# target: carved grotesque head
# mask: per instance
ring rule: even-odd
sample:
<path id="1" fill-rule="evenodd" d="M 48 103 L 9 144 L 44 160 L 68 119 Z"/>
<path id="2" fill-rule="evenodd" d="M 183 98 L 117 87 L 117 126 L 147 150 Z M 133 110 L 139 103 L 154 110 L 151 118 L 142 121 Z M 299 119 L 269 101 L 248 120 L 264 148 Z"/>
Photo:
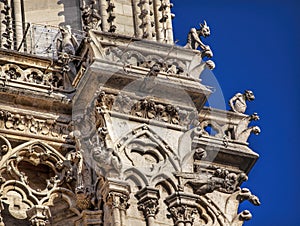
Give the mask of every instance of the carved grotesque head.
<path id="1" fill-rule="evenodd" d="M 247 100 L 249 101 L 253 101 L 255 98 L 255 97 L 252 91 L 248 90 L 245 90 L 245 93 L 244 93 Z"/>
<path id="2" fill-rule="evenodd" d="M 210 36 L 210 29 L 208 25 L 207 27 L 207 24 L 205 20 L 204 19 L 204 23 L 202 24 L 200 24 L 201 30 L 200 30 L 203 37 L 207 37 Z"/>

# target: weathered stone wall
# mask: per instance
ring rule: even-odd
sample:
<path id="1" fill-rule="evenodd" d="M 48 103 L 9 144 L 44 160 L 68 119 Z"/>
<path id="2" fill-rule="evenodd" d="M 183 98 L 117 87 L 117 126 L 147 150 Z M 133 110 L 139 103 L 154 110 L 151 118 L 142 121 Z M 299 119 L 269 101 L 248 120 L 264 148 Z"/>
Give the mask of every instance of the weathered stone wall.
<path id="1" fill-rule="evenodd" d="M 21 1 L 11 1 L 1 0 L 2 16 L 4 16 L 3 43 L 0 55 L 0 226 L 26 225 L 35 226 L 128 226 L 191 226 L 195 225 L 218 226 L 240 226 L 252 216 L 247 210 L 238 213 L 238 205 L 246 199 L 255 205 L 260 205 L 259 199 L 247 189 L 240 187 L 259 156 L 249 148 L 247 140 L 251 133 L 258 134 L 260 130 L 257 126 L 249 126 L 251 121 L 259 120 L 258 114 L 245 115 L 246 101 L 255 100 L 252 91 L 237 94 L 230 100 L 231 112 L 203 107 L 212 90 L 200 82 L 199 75 L 206 69 L 214 69 L 214 61 L 203 59 L 212 57 L 212 50 L 199 39 L 211 33 L 205 21 L 199 30 L 195 28 L 190 30 L 188 45 L 184 48 L 173 45 L 170 5 L 169 0 L 102 0 L 94 1 L 58 0 L 24 1 L 25 21 L 47 25 L 31 25 L 28 36 L 22 47 L 22 30 L 12 24 L 12 20 L 20 19 Z M 66 27 L 56 27 L 67 24 L 79 30 L 82 22 L 82 32 Z M 12 2 L 14 10 L 7 5 Z"/>
<path id="2" fill-rule="evenodd" d="M 24 0 L 25 21 L 30 23 L 34 23 L 51 25 L 55 26 L 64 25 L 71 25 L 75 29 L 81 29 L 81 18 L 79 6 L 79 1 L 75 0 L 61 0 L 57 1 L 49 0 Z"/>

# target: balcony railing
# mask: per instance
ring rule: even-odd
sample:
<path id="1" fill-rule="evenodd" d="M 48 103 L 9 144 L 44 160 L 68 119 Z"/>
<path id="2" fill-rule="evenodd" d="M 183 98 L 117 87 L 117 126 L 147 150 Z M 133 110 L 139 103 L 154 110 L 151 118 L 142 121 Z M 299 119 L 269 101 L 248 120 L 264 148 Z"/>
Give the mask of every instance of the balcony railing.
<path id="1" fill-rule="evenodd" d="M 58 59 L 58 47 L 57 42 L 62 36 L 59 27 L 55 26 L 31 23 L 20 24 L 22 23 L 13 22 L 11 28 L 7 30 L 3 29 L 4 25 L 2 24 L 1 34 L 1 38 L 0 47 L 5 49 L 12 50 L 35 55 L 54 59 Z M 78 30 L 72 29 L 72 33 L 76 38 L 79 44 L 85 36 L 85 32 Z"/>

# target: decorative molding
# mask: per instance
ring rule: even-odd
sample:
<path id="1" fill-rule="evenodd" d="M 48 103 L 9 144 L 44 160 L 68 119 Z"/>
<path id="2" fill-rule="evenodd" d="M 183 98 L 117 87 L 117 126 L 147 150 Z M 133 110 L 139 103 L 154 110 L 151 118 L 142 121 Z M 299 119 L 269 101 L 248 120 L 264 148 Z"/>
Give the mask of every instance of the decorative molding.
<path id="1" fill-rule="evenodd" d="M 146 119 L 154 120 L 170 124 L 184 126 L 188 126 L 195 123 L 197 116 L 196 112 L 192 110 L 185 109 L 169 104 L 158 102 L 151 98 L 145 98 L 141 100 L 136 97 L 129 96 L 120 92 L 118 95 L 112 94 L 106 94 L 105 92 L 101 91 L 98 97 L 96 107 L 101 109 L 115 111 L 120 113 L 127 114 Z"/>
<path id="2" fill-rule="evenodd" d="M 0 129 L 11 130 L 18 132 L 39 136 L 45 136 L 58 139 L 66 139 L 69 133 L 69 129 L 67 124 L 63 124 L 58 122 L 54 119 L 44 119 L 31 115 L 16 113 L 4 110 L 0 110 Z"/>

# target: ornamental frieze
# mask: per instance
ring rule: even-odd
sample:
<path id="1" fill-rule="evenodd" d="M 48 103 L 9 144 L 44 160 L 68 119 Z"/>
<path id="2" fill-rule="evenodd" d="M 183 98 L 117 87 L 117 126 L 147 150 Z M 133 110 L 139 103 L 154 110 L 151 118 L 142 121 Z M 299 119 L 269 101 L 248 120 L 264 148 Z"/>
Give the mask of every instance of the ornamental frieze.
<path id="1" fill-rule="evenodd" d="M 172 104 L 168 104 L 160 102 L 152 98 L 145 98 L 139 99 L 135 96 L 131 96 L 123 93 L 115 94 L 109 94 L 102 91 L 99 94 L 96 107 L 107 110 L 120 113 L 134 116 L 146 119 L 159 121 L 165 123 L 182 126 L 187 126 L 192 124 L 196 124 L 198 116 L 196 109 L 186 109 Z"/>
<path id="2" fill-rule="evenodd" d="M 54 119 L 44 119 L 38 118 L 32 115 L 28 115 L 17 113 L 9 112 L 11 111 L 0 110 L 0 129 L 9 130 L 26 134 L 31 135 L 41 136 L 45 136 L 58 139 L 66 139 L 69 133 L 68 125 L 58 122 Z"/>

